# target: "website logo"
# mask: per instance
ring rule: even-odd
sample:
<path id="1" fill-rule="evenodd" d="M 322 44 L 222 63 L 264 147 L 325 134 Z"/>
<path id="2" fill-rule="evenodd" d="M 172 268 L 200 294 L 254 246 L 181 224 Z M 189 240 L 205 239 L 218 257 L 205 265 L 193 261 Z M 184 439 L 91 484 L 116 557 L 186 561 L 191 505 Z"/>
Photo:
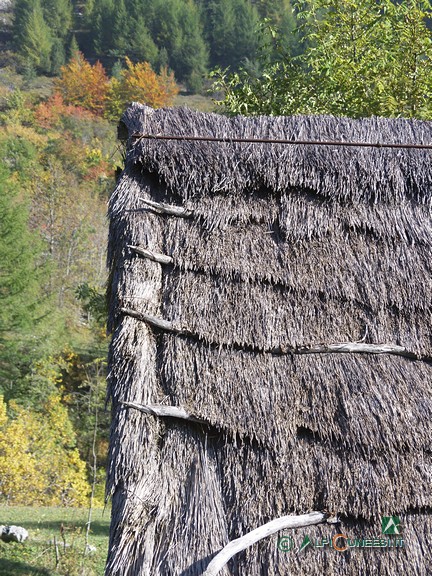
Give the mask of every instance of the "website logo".
<path id="1" fill-rule="evenodd" d="M 365 549 L 369 548 L 376 549 L 395 549 L 405 548 L 405 542 L 402 535 L 402 528 L 399 516 L 383 516 L 381 519 L 382 536 L 361 536 L 353 537 L 343 533 L 335 534 L 326 538 L 312 538 L 306 534 L 301 541 L 296 542 L 292 536 L 284 535 L 278 538 L 277 545 L 278 549 L 282 552 L 286 552 L 297 551 L 297 554 L 307 553 L 312 549 L 317 551 L 321 550 L 330 549 L 341 553 L 351 549 Z"/>

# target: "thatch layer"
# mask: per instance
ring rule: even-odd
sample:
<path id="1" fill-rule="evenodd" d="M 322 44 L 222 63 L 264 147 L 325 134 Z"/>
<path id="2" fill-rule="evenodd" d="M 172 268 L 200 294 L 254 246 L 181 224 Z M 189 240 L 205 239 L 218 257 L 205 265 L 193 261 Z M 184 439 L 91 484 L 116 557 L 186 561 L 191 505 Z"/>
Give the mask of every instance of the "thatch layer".
<path id="1" fill-rule="evenodd" d="M 432 452 L 432 439 L 428 436 L 432 419 L 432 400 L 429 393 L 430 381 L 430 367 L 424 363 L 388 356 L 335 355 L 287 356 L 258 355 L 229 350 L 216 350 L 167 335 L 163 341 L 162 355 L 160 360 L 164 389 L 170 404 L 184 406 L 191 413 L 211 423 L 216 428 L 258 441 L 276 453 L 283 449 L 287 442 L 295 442 L 298 432 L 308 431 L 312 436 L 328 445 L 335 444 L 363 456 L 377 454 L 397 457 L 401 451 L 411 450 L 415 452 L 419 445 Z M 200 385 L 205 380 L 206 388 Z"/>
<path id="2" fill-rule="evenodd" d="M 341 524 L 299 530 L 293 535 L 299 547 L 304 535 L 330 537 L 340 531 L 356 537 L 381 538 L 380 515 L 401 514 L 406 548 L 399 550 L 310 551 L 304 555 L 277 551 L 276 538 L 260 543 L 231 561 L 223 576 L 345 574 L 427 574 L 432 561 L 427 541 L 431 526 L 432 439 L 432 284 L 431 153 L 426 151 L 145 140 L 135 133 L 212 136 L 420 143 L 432 142 L 432 124 L 417 121 L 372 119 L 356 121 L 326 117 L 230 119 L 183 110 L 155 111 L 134 104 L 122 119 L 128 135 L 127 166 L 110 201 L 110 323 L 113 334 L 110 356 L 109 394 L 114 402 L 108 489 L 113 498 L 113 516 L 107 573 L 111 576 L 199 576 L 213 554 L 229 541 L 278 516 L 324 509 L 341 514 Z M 360 342 L 406 348 L 408 355 L 344 353 L 297 355 L 298 347 Z M 180 407 L 205 424 L 149 415 L 123 405 L 124 401 Z M 160 202 L 189 209 L 175 217 L 157 209 Z"/>
<path id="3" fill-rule="evenodd" d="M 139 139 L 136 134 L 214 137 L 229 138 L 262 138 L 383 143 L 430 144 L 432 140 L 432 128 L 429 122 L 413 120 L 389 120 L 378 118 L 370 118 L 354 122 L 348 119 L 320 116 L 225 118 L 212 114 L 203 114 L 180 108 L 173 113 L 164 110 L 152 111 L 134 106 L 122 116 L 130 137 L 129 163 L 139 163 L 165 183 L 170 191 L 185 200 L 205 195 L 233 194 L 246 190 L 250 192 L 268 190 L 274 193 L 285 194 L 288 187 L 309 190 L 323 198 L 346 202 L 383 202 L 396 204 L 410 200 L 430 206 L 431 199 L 429 191 L 432 184 L 430 168 L 431 152 L 426 150 L 336 147 L 304 146 L 299 145 L 222 143 L 181 141 L 176 142 Z"/>

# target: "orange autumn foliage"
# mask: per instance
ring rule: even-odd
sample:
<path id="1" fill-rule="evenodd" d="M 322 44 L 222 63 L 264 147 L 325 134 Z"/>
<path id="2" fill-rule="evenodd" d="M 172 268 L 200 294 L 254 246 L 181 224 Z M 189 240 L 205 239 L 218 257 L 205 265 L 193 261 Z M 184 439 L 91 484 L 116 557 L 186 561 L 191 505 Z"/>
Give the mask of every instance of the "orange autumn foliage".
<path id="1" fill-rule="evenodd" d="M 61 73 L 59 78 L 55 82 L 56 91 L 60 93 L 66 104 L 82 107 L 96 114 L 102 114 L 105 108 L 109 84 L 109 80 L 103 67 L 99 61 L 92 66 L 79 51 L 74 58 L 66 65 L 61 67 Z"/>
<path id="2" fill-rule="evenodd" d="M 69 104 L 65 104 L 63 97 L 60 92 L 54 92 L 47 101 L 42 102 L 35 108 L 35 118 L 37 125 L 43 128 L 50 128 L 58 126 L 64 116 L 72 116 L 76 118 L 90 118 L 94 117 L 93 113 L 80 106 L 76 106 Z"/>

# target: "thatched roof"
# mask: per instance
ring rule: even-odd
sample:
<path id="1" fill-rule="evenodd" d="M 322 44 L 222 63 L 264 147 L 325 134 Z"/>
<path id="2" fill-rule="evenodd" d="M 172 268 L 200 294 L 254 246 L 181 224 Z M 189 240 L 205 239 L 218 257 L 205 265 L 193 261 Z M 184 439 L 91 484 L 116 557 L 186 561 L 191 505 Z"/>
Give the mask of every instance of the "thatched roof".
<path id="1" fill-rule="evenodd" d="M 109 390 L 114 405 L 108 490 L 114 501 L 107 575 L 199 576 L 214 553 L 231 540 L 279 516 L 316 510 L 337 513 L 341 523 L 335 527 L 325 524 L 293 532 L 296 545 L 305 536 L 330 538 L 339 531 L 353 538 L 381 538 L 381 516 L 399 515 L 402 521 L 405 548 L 345 551 L 315 549 L 303 554 L 279 552 L 275 536 L 262 541 L 234 559 L 222 574 L 247 576 L 288 575 L 428 574 L 432 565 L 432 461 L 431 457 L 432 405 L 432 253 L 432 152 L 424 150 L 142 139 L 138 134 L 379 142 L 432 143 L 432 123 L 378 119 L 350 120 L 322 116 L 312 117 L 232 119 L 180 109 L 157 111 L 133 104 L 124 115 L 120 131 L 127 140 L 127 162 L 110 203 L 110 320 L 112 332 Z M 126 406 L 120 402 L 180 407 L 199 422 L 146 414 Z M 187 208 L 186 217 L 168 215 L 149 205 L 147 200 Z M 146 250 L 166 256 L 162 263 L 142 256 Z M 167 322 L 157 328 L 154 317 Z"/>

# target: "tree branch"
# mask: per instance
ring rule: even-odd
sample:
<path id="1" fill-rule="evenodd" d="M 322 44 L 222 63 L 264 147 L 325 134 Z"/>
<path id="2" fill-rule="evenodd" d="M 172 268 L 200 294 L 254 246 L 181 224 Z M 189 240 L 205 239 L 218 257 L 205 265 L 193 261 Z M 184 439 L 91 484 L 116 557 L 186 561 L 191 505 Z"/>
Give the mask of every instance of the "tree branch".
<path id="1" fill-rule="evenodd" d="M 329 518 L 329 514 L 320 512 L 310 512 L 312 513 L 296 516 L 292 515 L 280 517 L 265 524 L 255 529 L 241 537 L 230 542 L 215 556 L 206 569 L 202 576 L 216 576 L 232 557 L 242 551 L 261 540 L 281 530 L 299 528 L 319 524 L 325 522 Z"/>
<path id="2" fill-rule="evenodd" d="M 120 401 L 120 405 L 121 404 L 130 408 L 133 408 L 145 413 L 148 414 L 159 417 L 170 417 L 190 421 L 197 423 L 204 424 L 209 424 L 205 421 L 197 418 L 187 412 L 184 408 L 172 406 L 158 405 L 144 405 L 132 402 Z"/>
<path id="3" fill-rule="evenodd" d="M 123 307 L 119 310 L 125 314 L 147 323 L 153 327 L 160 330 L 176 334 L 190 337 L 198 341 L 205 341 L 209 346 L 229 348 L 241 351 L 260 353 L 267 353 L 275 355 L 295 355 L 341 353 L 378 354 L 388 354 L 400 356 L 415 360 L 432 361 L 431 357 L 423 355 L 419 355 L 402 346 L 394 344 L 371 344 L 363 342 L 350 342 L 323 344 L 311 344 L 295 347 L 282 345 L 275 347 L 262 349 L 251 346 L 235 344 L 229 346 L 214 342 L 209 342 L 200 335 L 193 333 L 186 328 L 182 328 L 178 327 L 173 323 L 154 316 L 132 310 L 128 308 Z"/>
<path id="4" fill-rule="evenodd" d="M 303 346 L 293 349 L 292 353 L 299 354 L 332 353 L 358 353 L 381 354 L 392 354 L 417 359 L 419 358 L 419 356 L 403 347 L 395 344 L 372 344 L 361 342 L 345 342 L 343 343 L 309 345 Z"/>
<path id="5" fill-rule="evenodd" d="M 185 208 L 178 206 L 159 203 L 142 197 L 138 198 L 147 205 L 157 211 L 163 214 L 175 216 L 179 217 L 188 218 L 192 216 L 193 212 Z"/>
<path id="6" fill-rule="evenodd" d="M 156 329 L 177 334 L 189 334 L 188 332 L 183 330 L 176 327 L 170 322 L 162 319 L 142 312 L 138 312 L 129 308 L 121 307 L 119 311 L 126 315 L 137 319 L 145 322 Z"/>
<path id="7" fill-rule="evenodd" d="M 144 248 L 137 246 L 128 245 L 128 247 L 134 252 L 139 255 L 158 263 L 166 265 L 173 263 L 173 258 L 167 255 L 153 252 Z"/>

